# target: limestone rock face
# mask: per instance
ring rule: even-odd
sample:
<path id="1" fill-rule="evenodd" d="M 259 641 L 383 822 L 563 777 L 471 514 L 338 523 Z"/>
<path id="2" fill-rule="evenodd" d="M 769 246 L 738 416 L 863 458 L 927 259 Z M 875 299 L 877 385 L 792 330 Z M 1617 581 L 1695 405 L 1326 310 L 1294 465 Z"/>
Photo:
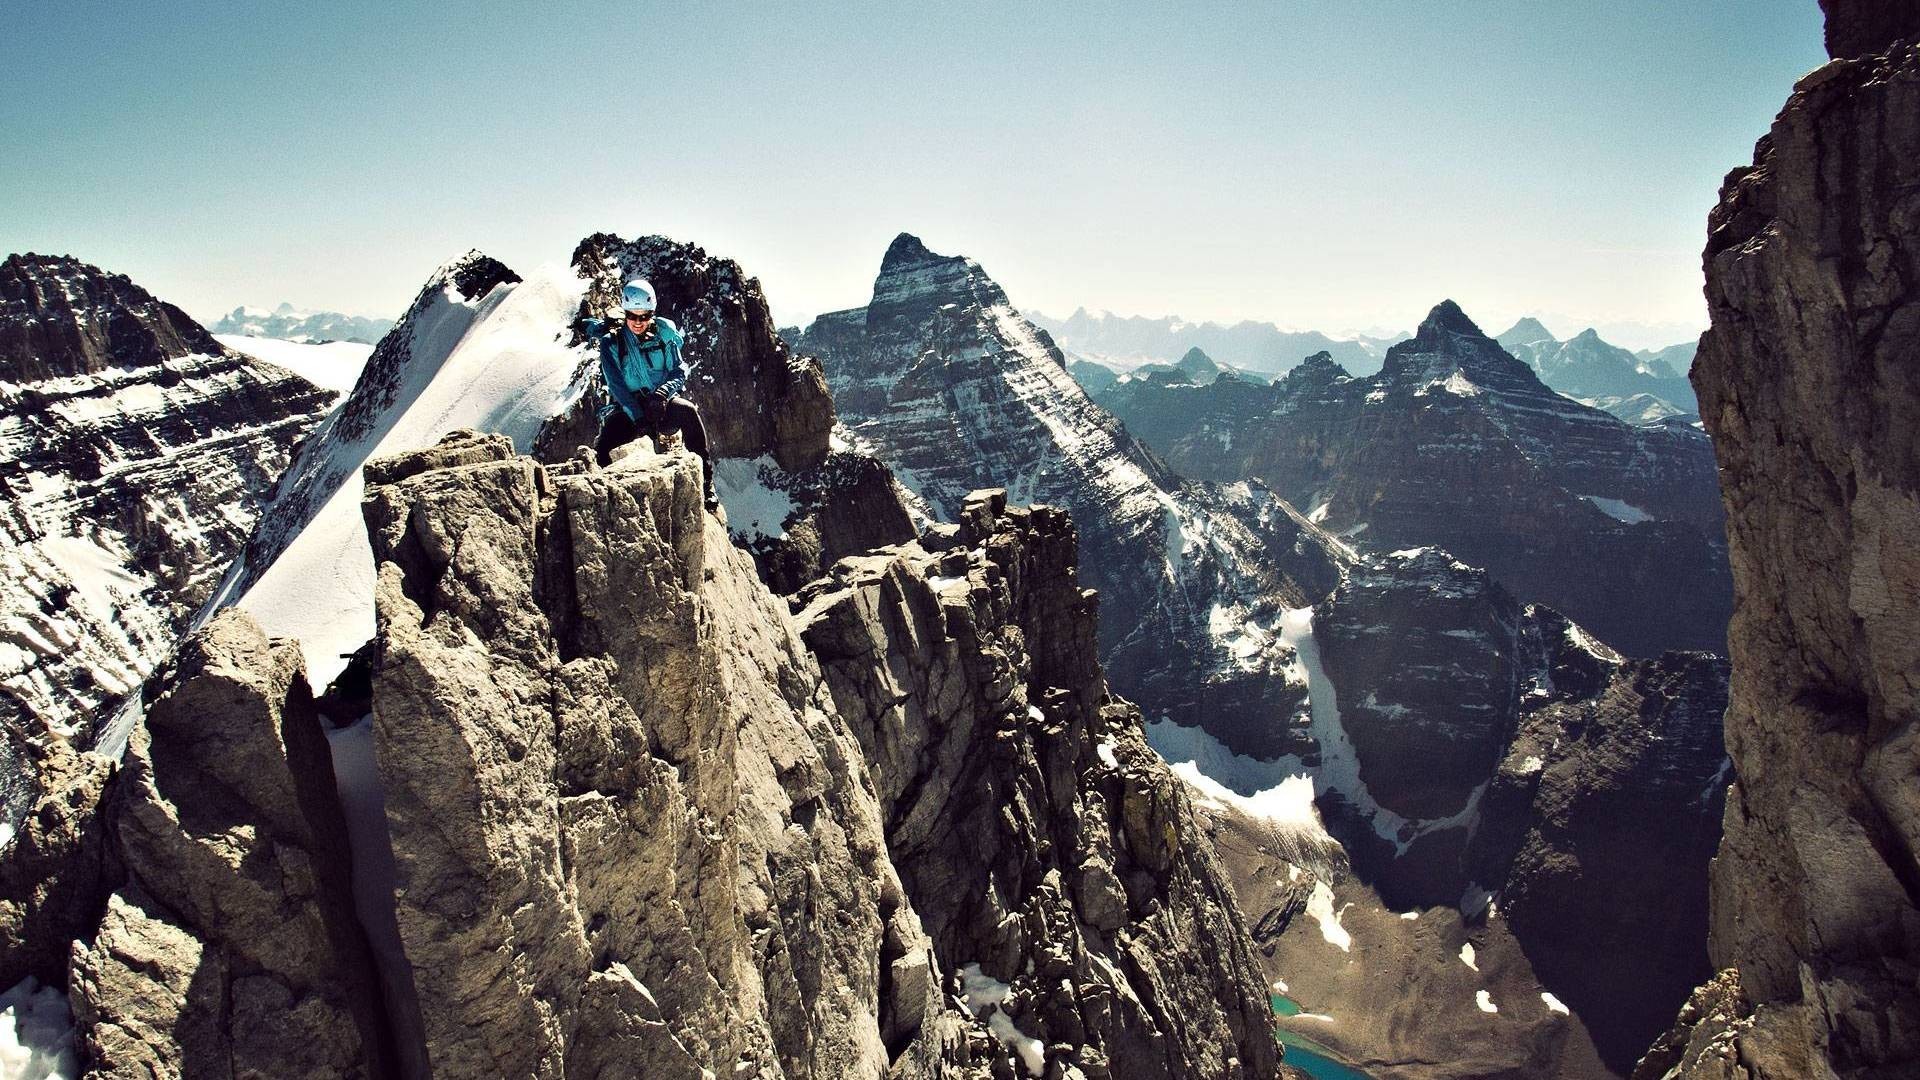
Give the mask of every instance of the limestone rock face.
<path id="1" fill-rule="evenodd" d="M 890 1058 L 883 1030 L 915 1037 L 940 999 L 923 993 L 910 1017 L 882 1004 L 880 971 L 926 947 L 891 869 L 871 798 L 861 790 L 857 745 L 834 720 L 782 608 L 702 508 L 697 463 L 686 453 L 582 475 L 547 471 L 499 440 L 490 459 L 437 470 L 425 454 L 384 463 L 365 505 L 381 576 L 372 705 L 397 871 L 398 930 L 421 995 L 426 1056 L 441 1075 L 739 1075 L 880 1075 Z"/>
<path id="2" fill-rule="evenodd" d="M 1019 1031 L 1049 1047 L 1047 1055 L 1089 1075 L 1270 1077 L 1277 1058 L 1262 981 L 1218 864 L 1195 822 L 1183 785 L 1145 745 L 1138 710 L 1109 698 L 1097 664 L 1094 598 L 1077 585 L 1075 530 L 1058 510 L 1007 508 L 1004 490 L 978 493 L 964 504 L 951 549 L 934 553 L 915 546 L 844 562 L 801 596 L 803 634 L 823 663 L 835 701 L 865 749 L 900 876 L 950 975 L 965 965 L 1013 986 L 1004 1010 Z"/>
<path id="3" fill-rule="evenodd" d="M 135 729 L 105 814 L 125 871 L 95 930 L 73 945 L 69 986 L 79 1037 L 96 1076 L 330 1077 L 387 1075 L 392 1055 L 368 952 L 348 895 L 346 836 L 324 737 L 309 697 L 297 648 L 286 642 L 269 643 L 248 615 L 228 611 L 186 641 L 159 677 L 144 725 Z"/>
<path id="4" fill-rule="evenodd" d="M 1560 699 L 1525 716 L 1485 796 L 1482 823 L 1468 857 L 1480 881 L 1497 882 L 1500 917 L 1525 952 L 1539 979 L 1584 1020 L 1604 1061 L 1625 1074 L 1695 984 L 1710 973 L 1706 949 L 1708 866 L 1718 842 L 1728 774 L 1720 730 L 1727 699 L 1725 661 L 1706 654 L 1669 653 L 1655 659 L 1622 662 L 1591 697 Z"/>
<path id="5" fill-rule="evenodd" d="M 298 443 L 332 404 L 335 396 L 288 372 L 224 348 L 188 316 L 127 280 L 71 258 L 27 255 L 0 262 L 0 559 L 0 722 L 17 735 L 52 727 L 69 729 L 90 745 L 98 715 L 138 686 L 205 602 L 258 517 Z M 0 816 L 17 827 L 33 796 L 21 773 L 0 773 Z"/>
<path id="6" fill-rule="evenodd" d="M 1820 0 L 1820 6 L 1826 17 L 1825 42 L 1829 56 L 1836 59 L 1850 58 L 1887 51 L 1894 43 L 1901 41 L 1911 43 L 1920 38 L 1920 11 L 1901 0 Z"/>
<path id="7" fill-rule="evenodd" d="M 1828 45 L 1839 58 L 1802 79 L 1748 166 L 1730 172 L 1710 221 L 1705 259 L 1712 326 L 1703 339 L 1693 376 L 1720 463 L 1738 602 L 1730 629 L 1733 688 L 1725 732 L 1737 779 L 1728 801 L 1725 838 L 1714 866 L 1712 955 L 1717 968 L 1734 970 L 1754 1016 L 1736 1036 L 1748 1075 L 1902 1076 L 1920 1064 L 1920 875 L 1920 804 L 1914 784 L 1920 662 L 1920 455 L 1919 300 L 1920 234 L 1913 193 L 1920 184 L 1920 59 L 1911 4 L 1829 3 Z M 1757 1065 L 1762 1045 L 1786 1048 L 1794 1069 Z"/>
<path id="8" fill-rule="evenodd" d="M 1094 772 L 1093 725 L 1131 723 L 1130 755 L 1147 759 L 1136 715 L 1106 703 L 1094 659 L 1091 611 L 1071 575 L 1072 533 L 1058 517 L 1037 537 L 1000 529 L 983 509 L 974 532 L 999 559 L 907 547 L 842 564 L 864 582 L 872 567 L 920 600 L 918 633 L 848 657 L 863 632 L 897 624 L 856 618 L 881 590 L 816 585 L 800 629 L 701 505 L 697 464 L 689 454 L 628 456 L 609 470 L 537 466 L 502 439 L 460 435 L 435 450 L 374 463 L 365 510 L 380 568 L 380 628 L 372 659 L 374 724 L 395 858 L 398 929 L 419 996 L 425 1057 L 444 1075 L 751 1075 L 795 1077 L 985 1075 L 1007 1021 L 1042 1043 L 1018 1045 L 1094 1076 L 1271 1075 L 1277 1055 L 1240 928 L 1203 848 L 1180 848 L 1185 807 L 1169 774 L 1148 769 L 1131 789 Z M 960 772 L 906 800 L 895 786 L 913 777 L 877 740 L 867 703 L 840 684 L 903 679 L 935 653 L 943 660 L 944 725 L 888 737 L 935 740 L 926 757 Z M 971 622 L 941 608 L 926 577 L 955 558 L 1014 580 L 984 594 Z M 1015 985 L 998 1012 L 980 999 L 977 1020 L 949 1004 L 968 962 Z M 1025 708 L 1044 686 L 1056 720 L 1036 721 Z M 1081 785 L 1114 787 L 1095 801 Z"/>
<path id="9" fill-rule="evenodd" d="M 1358 760 L 1359 778 L 1382 807 L 1412 820 L 1438 819 L 1460 814 L 1488 780 L 1508 741 L 1543 652 L 1517 601 L 1480 571 L 1463 565 L 1442 550 L 1427 548 L 1403 551 L 1372 564 L 1357 566 L 1327 600 L 1314 628 L 1324 665 L 1339 691 L 1342 723 Z"/>

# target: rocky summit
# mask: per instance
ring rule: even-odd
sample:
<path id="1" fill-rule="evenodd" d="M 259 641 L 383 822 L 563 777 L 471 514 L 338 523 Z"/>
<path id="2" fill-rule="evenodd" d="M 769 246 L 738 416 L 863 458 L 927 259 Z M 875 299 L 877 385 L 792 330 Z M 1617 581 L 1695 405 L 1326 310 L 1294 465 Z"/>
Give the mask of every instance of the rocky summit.
<path id="1" fill-rule="evenodd" d="M 84 858 L 69 859 L 79 909 L 97 921 L 74 950 L 71 985 L 78 1035 L 98 1076 L 191 1075 L 194 1062 L 228 1061 L 235 1076 L 857 1076 L 1272 1077 L 1282 1068 L 1252 947 L 1182 785 L 1145 745 L 1139 712 L 1108 693 L 1095 654 L 1094 607 L 1076 582 L 1074 530 L 1058 512 L 1010 507 L 1000 491 L 967 499 L 954 530 L 843 562 L 788 608 L 701 505 L 698 463 L 686 453 L 628 455 L 608 470 L 518 458 L 506 438 L 458 432 L 432 449 L 371 462 L 364 513 L 379 568 L 377 634 L 341 682 L 317 702 L 307 692 L 298 648 L 268 640 L 244 611 L 225 611 L 187 641 L 155 682 L 124 768 L 68 835 L 102 829 L 119 856 L 89 894 Z M 356 737 L 371 744 L 357 760 L 340 749 Z"/>
<path id="2" fill-rule="evenodd" d="M 1824 1 L 1830 62 L 1801 79 L 1747 165 L 1730 172 L 1711 216 L 1704 258 L 1711 321 L 1693 375 L 1721 467 L 1737 602 L 1730 631 L 1733 690 L 1725 728 L 1734 771 L 1724 842 L 1713 867 L 1711 955 L 1719 974 L 1701 988 L 1635 1075 L 1705 1077 L 1909 1077 L 1920 1064 L 1920 875 L 1920 801 L 1914 780 L 1920 604 L 1920 454 L 1913 434 L 1920 419 L 1920 301 L 1913 292 L 1920 240 L 1911 194 L 1920 184 L 1920 16 L 1912 4 Z"/>
<path id="3" fill-rule="evenodd" d="M 715 257 L 699 247 L 655 235 L 628 241 L 600 232 L 577 245 L 572 265 L 589 283 L 577 316 L 604 316 L 618 309 L 617 296 L 623 281 L 644 276 L 661 291 L 661 312 L 685 332 L 691 367 L 686 395 L 700 407 L 716 460 L 716 486 L 728 506 L 731 532 L 753 552 L 765 580 L 780 592 L 792 592 L 843 556 L 910 539 L 916 533 L 905 496 L 890 471 L 867 450 L 834 436 L 837 414 L 818 361 L 794 349 L 775 331 L 761 285 L 732 260 Z M 535 442 L 535 454 L 550 462 L 565 459 L 594 438 L 596 413 L 608 400 L 598 377 L 597 356 L 587 356 L 576 377 L 577 396 L 569 410 L 546 423 Z"/>
<path id="4" fill-rule="evenodd" d="M 7 824 L 16 824 L 33 797 L 23 738 L 50 728 L 69 728 L 90 737 L 98 713 L 139 685 L 210 594 L 257 518 L 295 447 L 333 402 L 335 396 L 284 370 L 227 350 L 190 318 L 128 280 L 70 258 L 15 254 L 0 264 L 0 514 L 6 540 L 0 562 L 0 782 Z"/>
<path id="5" fill-rule="evenodd" d="M 1223 482 L 1257 477 L 1321 525 L 1363 549 L 1380 552 L 1433 544 L 1488 570 L 1523 599 L 1552 605 L 1615 647 L 1640 656 L 1675 648 L 1722 650 L 1730 596 L 1712 451 L 1704 434 L 1680 424 L 1638 427 L 1557 394 L 1448 301 L 1436 306 L 1412 339 L 1393 345 L 1379 374 L 1356 379 L 1324 353 L 1310 357 L 1270 387 L 1222 378 L 1205 387 L 1147 381 L 1119 383 L 1101 396 L 1110 409 L 1182 474 Z"/>

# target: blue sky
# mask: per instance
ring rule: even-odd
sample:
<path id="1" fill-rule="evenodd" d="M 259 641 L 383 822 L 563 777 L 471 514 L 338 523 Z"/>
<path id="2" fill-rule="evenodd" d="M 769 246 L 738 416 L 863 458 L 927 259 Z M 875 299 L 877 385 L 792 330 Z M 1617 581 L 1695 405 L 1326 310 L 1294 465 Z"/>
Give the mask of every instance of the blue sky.
<path id="1" fill-rule="evenodd" d="M 1815 0 L 1651 4 L 1280 2 L 1209 12 L 1162 4 L 837 4 L 451 4 L 49 3 L 3 0 L 0 68 L 29 93 L 0 115 L 0 248 L 71 254 L 125 274 L 204 318 L 243 302 L 397 314 L 435 265 L 473 246 L 522 269 L 564 259 L 587 232 L 664 233 L 741 261 L 786 318 L 865 302 L 884 246 L 900 230 L 980 260 L 1020 305 L 1062 316 L 1078 304 L 1130 314 L 1265 320 L 1326 330 L 1409 327 L 1440 297 L 1455 298 L 1491 332 L 1532 311 L 1565 335 L 1589 322 L 1703 326 L 1699 263 L 1706 216 L 1726 169 L 1745 162 L 1796 78 L 1824 60 Z"/>

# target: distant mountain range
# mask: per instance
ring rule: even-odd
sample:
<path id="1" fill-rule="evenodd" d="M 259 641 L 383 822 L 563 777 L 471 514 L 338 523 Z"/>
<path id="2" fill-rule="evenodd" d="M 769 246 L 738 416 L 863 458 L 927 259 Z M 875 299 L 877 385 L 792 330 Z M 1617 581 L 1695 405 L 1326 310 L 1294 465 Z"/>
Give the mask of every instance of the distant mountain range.
<path id="1" fill-rule="evenodd" d="M 1222 375 L 1204 387 L 1163 375 L 1117 382 L 1095 397 L 1179 475 L 1225 483 L 1257 478 L 1327 528 L 1380 551 L 1435 544 L 1488 571 L 1525 599 L 1551 603 L 1627 654 L 1649 656 L 1670 648 L 1722 650 L 1730 600 L 1713 455 L 1706 437 L 1687 422 L 1664 422 L 1637 403 L 1654 422 L 1637 425 L 1554 392 L 1541 374 L 1486 336 L 1450 301 L 1437 306 L 1414 338 L 1391 349 L 1382 372 L 1355 378 L 1322 352 L 1269 387 Z M 1551 370 L 1579 372 L 1579 360 L 1611 347 L 1586 335 L 1545 356 L 1574 360 Z"/>
<path id="2" fill-rule="evenodd" d="M 1151 362 L 1173 363 L 1193 348 L 1201 349 L 1218 364 L 1276 376 L 1289 370 L 1307 356 L 1324 350 L 1349 371 L 1365 374 L 1378 370 L 1388 347 L 1409 336 L 1336 338 L 1317 331 L 1289 331 L 1272 323 L 1244 321 L 1229 326 L 1214 322 L 1192 323 L 1173 315 L 1159 318 L 1090 313 L 1083 306 L 1063 320 L 1028 311 L 1030 321 L 1049 332 L 1064 351 L 1122 370 Z"/>
<path id="3" fill-rule="evenodd" d="M 1603 340 L 1592 327 L 1565 341 L 1557 339 L 1536 319 L 1528 316 L 1494 338 L 1508 353 L 1526 362 L 1550 388 L 1567 395 L 1584 399 L 1650 395 L 1674 407 L 1676 413 L 1697 414 L 1698 406 L 1685 372 L 1691 365 L 1695 343 L 1684 343 L 1656 351 L 1631 352 Z"/>
<path id="4" fill-rule="evenodd" d="M 348 315 L 336 312 L 302 310 L 284 302 L 270 311 L 246 306 L 238 307 L 212 325 L 211 333 L 278 339 L 308 343 L 339 341 L 375 344 L 394 326 L 394 320 Z"/>

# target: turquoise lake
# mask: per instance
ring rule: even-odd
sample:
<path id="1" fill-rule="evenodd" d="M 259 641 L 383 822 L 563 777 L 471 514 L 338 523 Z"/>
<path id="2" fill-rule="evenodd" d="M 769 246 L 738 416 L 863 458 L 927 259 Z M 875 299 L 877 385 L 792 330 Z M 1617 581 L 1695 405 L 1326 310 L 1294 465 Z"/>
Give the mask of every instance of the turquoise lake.
<path id="1" fill-rule="evenodd" d="M 1310 1039 L 1283 1028 L 1276 1028 L 1279 1040 L 1286 1046 L 1286 1062 L 1319 1080 L 1372 1080 L 1368 1075 L 1334 1058 L 1325 1047 Z M 1303 1010 L 1288 996 L 1273 993 L 1270 998 L 1273 1011 L 1279 1016 L 1295 1016 Z"/>

